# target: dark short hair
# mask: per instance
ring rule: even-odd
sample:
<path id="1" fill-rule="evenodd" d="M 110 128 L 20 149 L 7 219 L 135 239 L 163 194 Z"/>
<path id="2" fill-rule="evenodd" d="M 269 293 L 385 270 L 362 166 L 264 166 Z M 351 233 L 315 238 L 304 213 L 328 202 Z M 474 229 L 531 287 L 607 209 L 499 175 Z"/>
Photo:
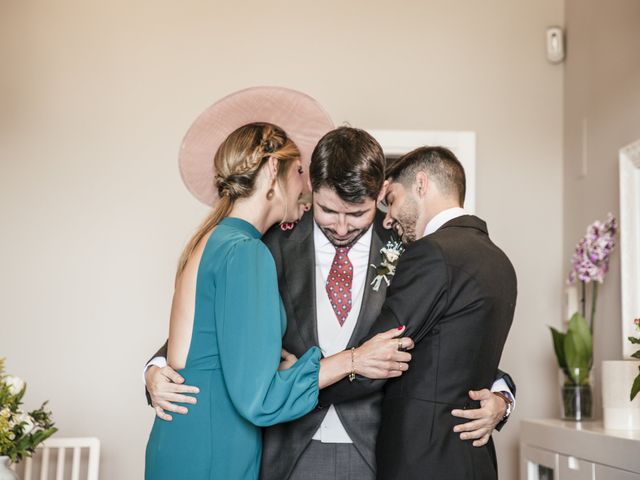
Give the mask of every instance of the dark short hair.
<path id="1" fill-rule="evenodd" d="M 457 197 L 461 206 L 464 205 L 466 190 L 466 180 L 464 168 L 452 151 L 444 147 L 438 146 L 424 146 L 416 149 L 399 158 L 391 164 L 387 171 L 387 178 L 400 183 L 406 186 L 414 184 L 416 175 L 420 171 L 427 172 L 430 177 L 434 179 L 443 194 Z"/>
<path id="2" fill-rule="evenodd" d="M 313 192 L 317 192 L 320 188 L 325 187 L 332 189 L 343 201 L 353 203 L 361 203 L 367 198 L 376 199 L 381 191 L 385 178 L 385 157 L 381 146 L 371 135 L 363 130 L 344 126 L 331 131 L 323 136 L 313 151 L 310 167 L 310 175 Z"/>

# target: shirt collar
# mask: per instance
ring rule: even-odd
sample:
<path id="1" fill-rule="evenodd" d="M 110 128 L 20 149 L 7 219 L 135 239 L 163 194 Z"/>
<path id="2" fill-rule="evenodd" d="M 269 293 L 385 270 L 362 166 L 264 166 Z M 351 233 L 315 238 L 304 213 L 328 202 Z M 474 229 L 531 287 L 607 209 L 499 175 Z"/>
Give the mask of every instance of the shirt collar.
<path id="1" fill-rule="evenodd" d="M 430 235 L 436 231 L 446 223 L 454 219 L 464 215 L 468 214 L 463 208 L 459 207 L 454 207 L 442 211 L 433 217 L 428 223 L 425 229 L 423 236 Z"/>

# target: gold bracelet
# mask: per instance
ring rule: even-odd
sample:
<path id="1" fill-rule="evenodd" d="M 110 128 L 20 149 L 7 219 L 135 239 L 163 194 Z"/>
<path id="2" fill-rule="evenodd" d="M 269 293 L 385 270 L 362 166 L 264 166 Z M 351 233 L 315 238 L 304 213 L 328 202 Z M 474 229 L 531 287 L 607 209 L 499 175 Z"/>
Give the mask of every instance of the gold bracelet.
<path id="1" fill-rule="evenodd" d="M 354 381 L 356 377 L 355 364 L 355 358 L 354 360 L 355 352 L 355 347 L 351 347 L 351 368 L 352 366 L 351 372 L 348 377 L 350 382 Z"/>

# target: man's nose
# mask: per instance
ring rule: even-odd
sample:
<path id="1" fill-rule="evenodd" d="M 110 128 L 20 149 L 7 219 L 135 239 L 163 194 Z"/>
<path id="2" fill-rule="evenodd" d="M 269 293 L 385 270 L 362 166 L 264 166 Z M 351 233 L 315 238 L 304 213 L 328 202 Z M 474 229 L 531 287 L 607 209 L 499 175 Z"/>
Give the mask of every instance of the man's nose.
<path id="1" fill-rule="evenodd" d="M 338 221 L 336 225 L 336 230 L 337 234 L 341 236 L 345 236 L 348 232 L 348 228 L 346 218 L 347 217 L 343 215 L 339 215 Z"/>

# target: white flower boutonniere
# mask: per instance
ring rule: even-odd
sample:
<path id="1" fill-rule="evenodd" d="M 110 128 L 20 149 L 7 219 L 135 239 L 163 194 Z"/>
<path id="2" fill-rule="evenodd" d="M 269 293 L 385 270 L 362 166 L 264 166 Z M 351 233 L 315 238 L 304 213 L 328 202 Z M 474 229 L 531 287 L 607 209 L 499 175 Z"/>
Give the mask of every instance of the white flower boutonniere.
<path id="1" fill-rule="evenodd" d="M 389 287 L 390 283 L 390 278 L 394 276 L 397 264 L 401 255 L 405 250 L 400 241 L 390 240 L 380 251 L 382 258 L 381 263 L 378 265 L 371 264 L 371 267 L 375 269 L 377 275 L 371 283 L 374 291 L 378 291 L 383 280 L 384 280 Z"/>

